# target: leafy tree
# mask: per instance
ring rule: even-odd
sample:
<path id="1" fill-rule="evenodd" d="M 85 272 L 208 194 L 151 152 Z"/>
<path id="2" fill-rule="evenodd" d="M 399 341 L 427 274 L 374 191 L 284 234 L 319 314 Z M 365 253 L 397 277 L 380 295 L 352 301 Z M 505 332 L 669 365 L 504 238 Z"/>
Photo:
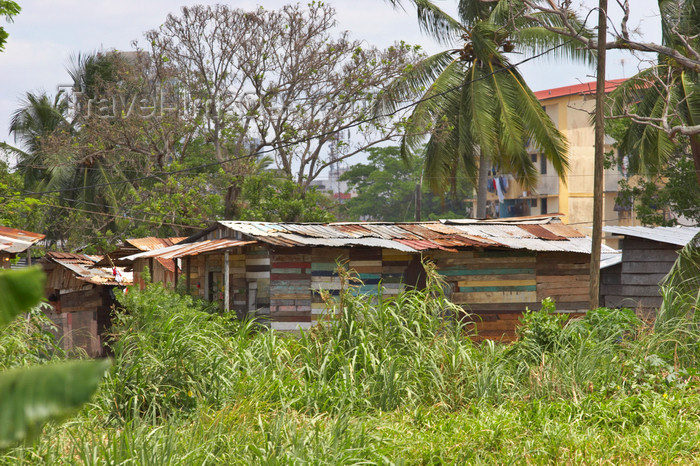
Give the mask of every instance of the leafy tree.
<path id="1" fill-rule="evenodd" d="M 21 229 L 34 231 L 38 231 L 36 211 L 41 208 L 43 204 L 40 200 L 32 198 L 25 198 L 20 195 L 22 184 L 22 176 L 17 172 L 10 172 L 7 163 L 0 161 L 0 225 Z"/>
<path id="2" fill-rule="evenodd" d="M 700 224 L 700 186 L 697 182 L 692 157 L 682 150 L 677 150 L 657 175 L 642 176 L 635 180 L 621 180 L 617 203 L 631 208 L 634 203 L 636 216 L 645 225 L 651 225 L 670 226 L 678 224 L 677 216 L 681 216 L 696 224 Z"/>
<path id="3" fill-rule="evenodd" d="M 286 6 L 279 10 L 258 9 L 250 12 L 231 8 L 224 5 L 184 7 L 179 15 L 169 15 L 161 27 L 146 34 L 153 67 L 177 76 L 184 96 L 192 103 L 190 117 L 214 146 L 216 159 L 222 163 L 232 158 L 254 156 L 262 150 L 273 150 L 277 167 L 304 191 L 317 176 L 330 165 L 397 135 L 393 125 L 380 126 L 365 124 L 351 142 L 338 144 L 338 132 L 358 125 L 368 116 L 367 105 L 378 92 L 416 58 L 415 50 L 403 43 L 381 51 L 349 37 L 348 33 L 335 34 L 334 8 L 320 2 L 311 2 L 306 9 L 299 6 Z"/>
<path id="4" fill-rule="evenodd" d="M 244 203 L 239 216 L 240 220 L 249 220 L 283 222 L 328 222 L 334 220 L 334 216 L 331 212 L 333 201 L 312 188 L 303 191 L 298 185 L 284 176 L 272 171 L 267 171 L 257 175 L 246 178 L 243 183 L 242 196 Z"/>
<path id="5" fill-rule="evenodd" d="M 0 0 L 0 16 L 4 16 L 8 22 L 12 21 L 13 16 L 17 15 L 22 10 L 16 2 L 9 0 Z M 1 53 L 4 49 L 5 44 L 9 35 L 5 29 L 0 26 L 0 51 Z"/>
<path id="6" fill-rule="evenodd" d="M 676 59 L 663 55 L 659 55 L 657 64 L 642 71 L 618 87 L 611 95 L 611 115 L 626 116 L 631 122 L 620 141 L 620 148 L 631 157 L 632 165 L 636 171 L 645 175 L 658 175 L 663 171 L 676 151 L 679 139 L 689 147 L 696 171 L 696 184 L 700 186 L 700 134 L 686 129 L 700 125 L 700 84 L 697 68 L 689 69 L 679 63 Z M 694 1 L 679 1 L 661 0 L 660 5 L 664 46 L 686 53 L 700 46 L 700 20 L 698 16 L 700 6 Z"/>
<path id="7" fill-rule="evenodd" d="M 528 141 L 539 147 L 561 177 L 568 166 L 566 154 L 567 144 L 515 67 L 511 65 L 505 54 L 519 49 L 530 53 L 554 45 L 562 46 L 561 51 L 582 58 L 587 56 L 566 45 L 563 38 L 549 32 L 522 16 L 512 16 L 505 2 L 482 2 L 474 0 L 461 0 L 458 4 L 459 19 L 452 18 L 430 1 L 415 0 L 421 27 L 442 43 L 453 47 L 421 61 L 393 84 L 378 102 L 375 110 L 380 114 L 395 110 L 398 102 L 408 97 L 419 99 L 406 125 L 401 152 L 408 157 L 424 150 L 424 172 L 434 189 L 439 189 L 444 182 L 453 179 L 458 170 L 464 170 L 478 185 L 476 217 L 485 217 L 487 171 L 490 164 L 512 173 L 526 187 L 533 186 L 537 179 L 537 171 L 527 152 Z M 426 147 L 424 143 L 426 134 L 429 139 Z"/>
<path id="8" fill-rule="evenodd" d="M 399 147 L 368 148 L 368 163 L 353 165 L 340 178 L 359 194 L 345 202 L 345 214 L 352 220 L 409 221 L 414 220 L 416 184 L 420 182 L 422 169 L 419 160 L 413 159 L 409 165 L 402 160 Z M 471 185 L 468 180 L 462 178 L 455 183 L 456 190 L 452 192 L 448 191 L 450 186 L 443 186 L 443 191 L 437 194 L 432 192 L 427 185 L 422 186 L 421 214 L 427 218 L 460 218 L 465 216 L 467 208 L 464 199 L 471 197 Z"/>
<path id="9" fill-rule="evenodd" d="M 64 418 L 89 400 L 110 364 L 109 360 L 100 361 L 75 361 L 40 366 L 13 369 L 0 373 L 0 452 L 18 442 L 35 436 L 41 432 L 41 426 L 48 420 Z M 30 268 L 19 271 L 0 271 L 0 294 L 3 298 L 0 302 L 0 327 L 6 326 L 19 314 L 38 304 L 43 295 L 44 276 L 40 268 Z"/>

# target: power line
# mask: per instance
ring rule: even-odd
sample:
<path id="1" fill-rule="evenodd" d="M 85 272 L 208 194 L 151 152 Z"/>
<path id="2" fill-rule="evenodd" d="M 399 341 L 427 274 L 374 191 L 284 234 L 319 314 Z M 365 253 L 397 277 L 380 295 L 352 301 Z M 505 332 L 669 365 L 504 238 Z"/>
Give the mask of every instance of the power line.
<path id="1" fill-rule="evenodd" d="M 249 154 L 178 170 L 158 173 L 130 179 L 111 182 L 99 183 L 84 186 L 37 192 L 29 191 L 8 197 L 23 197 L 27 196 L 84 190 L 92 188 L 123 184 L 164 176 L 170 176 L 214 166 L 218 166 L 241 160 L 253 158 L 284 148 L 311 141 L 320 138 L 337 134 L 343 131 L 395 115 L 423 103 L 459 90 L 468 85 L 489 78 L 497 73 L 509 71 L 523 64 L 552 52 L 573 42 L 573 38 L 512 64 L 498 69 L 472 80 L 463 82 L 460 84 L 439 93 L 423 98 L 400 107 L 390 112 L 381 115 L 377 115 L 345 125 L 344 127 L 312 136 L 301 138 L 297 140 L 279 144 L 268 149 L 261 150 L 253 154 Z"/>

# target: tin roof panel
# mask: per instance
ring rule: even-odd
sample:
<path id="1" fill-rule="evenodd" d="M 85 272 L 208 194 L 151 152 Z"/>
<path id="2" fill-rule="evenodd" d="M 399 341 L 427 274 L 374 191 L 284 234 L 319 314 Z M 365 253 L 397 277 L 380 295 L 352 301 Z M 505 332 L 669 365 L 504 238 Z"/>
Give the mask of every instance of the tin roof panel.
<path id="1" fill-rule="evenodd" d="M 681 246 L 685 246 L 698 234 L 700 234 L 700 227 L 651 227 L 631 226 L 627 227 L 623 226 L 607 226 L 602 229 L 610 233 L 621 235 L 630 236 L 643 239 Z"/>

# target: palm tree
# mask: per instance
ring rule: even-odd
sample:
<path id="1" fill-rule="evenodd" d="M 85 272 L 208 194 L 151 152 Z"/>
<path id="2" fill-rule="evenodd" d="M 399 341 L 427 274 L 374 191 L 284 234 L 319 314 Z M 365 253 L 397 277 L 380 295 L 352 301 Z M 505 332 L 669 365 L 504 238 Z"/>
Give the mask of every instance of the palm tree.
<path id="1" fill-rule="evenodd" d="M 24 178 L 25 188 L 32 189 L 40 183 L 47 173 L 46 154 L 43 149 L 49 137 L 60 131 L 73 132 L 72 124 L 67 120 L 68 104 L 61 91 L 54 98 L 44 92 L 40 93 L 27 92 L 25 96 L 21 101 L 21 106 L 14 112 L 10 122 L 9 131 L 21 148 L 11 146 L 1 142 L 3 148 L 14 155 L 17 160 L 17 168 Z"/>
<path id="2" fill-rule="evenodd" d="M 679 126 L 700 126 L 700 77 L 697 71 L 682 67 L 666 55 L 659 55 L 657 64 L 639 73 L 625 82 L 612 92 L 610 110 L 613 115 L 623 115 L 631 109 L 635 115 L 619 144 L 620 151 L 630 157 L 630 168 L 633 172 L 649 175 L 658 175 L 677 149 L 676 135 L 671 128 Z M 662 23 L 662 44 L 685 54 L 700 50 L 700 23 L 698 19 L 700 1 L 659 0 Z M 697 178 L 700 185 L 700 134 L 689 134 L 688 143 L 693 158 Z"/>
<path id="3" fill-rule="evenodd" d="M 441 42 L 453 47 L 426 58 L 393 83 L 389 91 L 379 98 L 375 107 L 376 114 L 392 113 L 405 100 L 420 97 L 407 122 L 401 150 L 406 157 L 424 150 L 424 174 L 434 189 L 455 177 L 456 170 L 463 169 L 478 185 L 476 217 L 485 218 L 486 196 L 486 179 L 489 163 L 511 173 L 528 189 L 537 183 L 537 171 L 527 152 L 528 143 L 539 147 L 561 178 L 567 169 L 567 143 L 546 113 L 515 67 L 511 65 L 505 54 L 520 50 L 533 54 L 556 47 L 559 55 L 568 55 L 580 59 L 591 59 L 587 52 L 577 50 L 559 36 L 543 29 L 532 21 L 513 15 L 519 1 L 507 0 L 487 2 L 475 0 L 460 0 L 458 4 L 459 20 L 455 19 L 427 0 L 411 0 L 416 6 L 421 27 Z M 400 5 L 401 0 L 389 0 L 395 5 Z M 556 26 L 556 17 L 549 22 Z"/>

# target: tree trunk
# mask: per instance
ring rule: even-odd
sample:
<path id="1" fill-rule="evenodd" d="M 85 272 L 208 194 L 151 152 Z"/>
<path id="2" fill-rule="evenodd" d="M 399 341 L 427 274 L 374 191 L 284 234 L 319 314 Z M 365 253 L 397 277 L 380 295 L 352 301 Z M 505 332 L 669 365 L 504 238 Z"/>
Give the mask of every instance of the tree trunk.
<path id="1" fill-rule="evenodd" d="M 476 213 L 475 217 L 482 219 L 486 217 L 487 182 L 488 176 L 488 164 L 484 153 L 480 151 L 479 162 L 479 166 L 477 190 L 477 198 Z"/>
<path id="2" fill-rule="evenodd" d="M 234 184 L 227 189 L 224 202 L 224 218 L 227 220 L 234 220 L 238 218 L 239 212 L 238 205 L 238 201 L 240 194 L 241 188 L 239 184 Z"/>
<path id="3" fill-rule="evenodd" d="M 700 138 L 696 135 L 694 135 L 689 138 L 690 140 L 691 153 L 692 153 L 698 184 L 700 187 Z"/>

